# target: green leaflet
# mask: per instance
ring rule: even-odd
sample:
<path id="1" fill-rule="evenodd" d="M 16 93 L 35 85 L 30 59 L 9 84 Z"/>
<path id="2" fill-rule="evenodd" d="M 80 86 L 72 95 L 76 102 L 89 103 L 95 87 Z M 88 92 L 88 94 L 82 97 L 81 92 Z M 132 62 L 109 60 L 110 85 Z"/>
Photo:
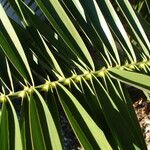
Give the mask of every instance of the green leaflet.
<path id="1" fill-rule="evenodd" d="M 4 52 L 10 60 L 21 75 L 28 81 L 32 81 L 32 85 L 33 84 L 33 80 L 30 68 L 25 54 L 21 44 L 11 24 L 3 8 L 0 3 L 0 19 L 10 37 L 10 38 L 14 45 L 16 49 L 15 52 L 12 49 L 3 34 L 3 32 L 0 32 L 0 45 L 2 48 Z"/>
<path id="2" fill-rule="evenodd" d="M 128 127 L 129 129 L 127 130 L 132 130 L 130 131 L 134 132 L 134 144 L 135 142 L 138 147 L 143 147 L 143 148 L 145 147 L 145 143 L 143 139 L 143 136 L 141 131 L 140 126 L 136 125 L 138 124 L 138 121 L 134 119 L 135 115 L 134 113 L 134 116 L 132 112 L 131 112 L 133 108 L 130 107 L 132 107 L 132 103 L 130 99 L 126 99 L 122 98 L 119 92 L 122 87 L 118 84 L 117 80 L 114 80 L 112 79 L 108 76 L 106 76 L 105 81 L 106 79 L 106 84 L 108 88 L 107 89 L 109 95 L 113 100 L 113 101 L 119 110 L 120 113 L 126 121 L 127 123 L 128 121 Z M 136 126 L 136 131 L 135 129 Z"/>
<path id="3" fill-rule="evenodd" d="M 112 149 L 107 141 L 103 132 L 95 123 L 78 101 L 65 87 L 60 84 L 57 85 L 59 86 L 57 89 L 58 95 L 60 99 L 61 105 L 62 105 L 65 112 L 72 127 L 82 145 L 86 150 L 96 149 L 106 149 L 110 150 Z"/>
<path id="4" fill-rule="evenodd" d="M 43 149 L 41 150 L 46 150 L 46 148 L 43 135 L 41 126 L 39 118 L 38 111 L 36 106 L 35 101 L 33 97 L 34 96 L 30 96 L 29 98 L 28 96 L 29 102 L 29 118 L 30 128 L 32 143 L 32 148 L 35 149 L 39 150 Z"/>
<path id="5" fill-rule="evenodd" d="M 1 59 L 0 68 L 1 68 L 0 71 L 0 77 L 3 82 L 9 87 L 10 86 L 10 82 L 9 78 L 7 74 L 6 61 L 5 57 L 4 56 L 2 51 L 3 51 L 1 47 L 0 48 L 0 61 Z"/>
<path id="6" fill-rule="evenodd" d="M 57 133 L 59 134 L 59 139 L 62 145 L 62 147 L 64 147 L 64 143 L 62 134 L 62 130 L 60 120 L 61 114 L 59 113 L 59 109 L 57 105 L 58 104 L 57 101 L 56 97 L 54 96 L 54 92 L 51 88 L 47 93 L 46 95 L 46 99 L 45 97 L 47 103 L 46 103 L 53 118 L 53 120 L 57 129 Z M 56 117 L 53 117 L 54 116 Z"/>
<path id="7" fill-rule="evenodd" d="M 133 60 L 136 61 L 136 56 L 130 41 L 129 42 L 129 37 L 128 37 L 126 32 L 117 14 L 110 1 L 106 0 L 102 0 L 104 1 L 98 1 L 98 4 L 104 16 L 109 24 L 113 30 L 115 35 L 117 36 L 119 41 L 120 41 L 121 45 L 123 45 L 125 53 L 127 54 L 127 56 L 132 63 Z"/>
<path id="8" fill-rule="evenodd" d="M 20 127 L 22 140 L 23 146 L 23 150 L 27 150 L 30 149 L 32 150 L 32 140 L 33 142 L 30 129 L 30 125 L 29 120 L 30 122 L 29 113 L 29 101 L 28 97 L 24 97 L 23 99 L 22 97 L 22 106 L 21 111 L 23 116 L 22 117 L 20 121 Z"/>
<path id="9" fill-rule="evenodd" d="M 7 109 L 9 117 L 9 136 L 10 140 L 9 138 L 10 143 L 8 144 L 10 144 L 10 148 L 11 148 L 15 150 L 23 150 L 21 136 L 19 123 L 17 115 L 13 105 L 9 98 L 8 99 L 8 105 Z"/>
<path id="10" fill-rule="evenodd" d="M 65 42 L 69 47 L 72 51 L 73 53 L 77 54 L 80 59 L 90 67 L 94 70 L 94 66 L 93 61 L 85 45 L 75 28 L 71 21 L 65 12 L 63 8 L 60 4 L 58 0 L 54 0 L 50 1 L 47 0 L 43 1 L 39 0 L 35 0 L 35 1 L 39 7 L 40 7 L 43 12 L 47 17 L 50 22 L 53 26 L 54 28 Z"/>
<path id="11" fill-rule="evenodd" d="M 94 28 L 99 36 L 100 36 L 102 40 L 105 45 L 109 50 L 115 58 L 118 64 L 120 64 L 120 59 L 116 45 L 109 28 L 103 15 L 96 1 L 94 0 L 87 0 L 84 2 L 85 1 L 81 1 L 81 3 L 86 12 L 89 17 L 92 24 L 93 24 Z"/>
<path id="12" fill-rule="evenodd" d="M 8 118 L 8 111 L 6 107 L 6 106 L 5 102 L 2 107 L 0 121 L 0 139 L 1 143 L 0 144 L 0 148 L 1 150 L 5 150 L 9 149 L 9 133 Z"/>
<path id="13" fill-rule="evenodd" d="M 44 100 L 40 94 L 36 91 L 34 92 L 36 93 L 31 94 L 30 99 L 30 127 L 32 128 L 30 128 L 33 141 L 33 147 L 36 149 L 40 149 L 38 150 L 45 149 L 52 149 L 61 150 L 62 148 L 61 143 L 59 138 L 58 133 L 56 129 L 55 124 L 48 108 Z"/>
<path id="14" fill-rule="evenodd" d="M 128 0 L 123 0 L 125 1 L 119 0 L 115 0 L 118 4 L 120 8 L 127 20 L 132 30 L 141 46 L 145 54 L 145 55 L 149 56 L 150 44 L 148 39 L 138 19 L 133 9 L 132 10 L 132 6 L 129 4 Z"/>
<path id="15" fill-rule="evenodd" d="M 103 47 L 101 39 L 98 34 L 95 30 L 95 29 L 90 22 L 90 19 L 87 17 L 85 12 L 80 2 L 79 1 L 79 0 L 70 1 L 66 0 L 63 1 L 65 1 L 65 5 L 67 6 L 70 11 L 69 10 L 68 15 L 71 11 L 71 13 L 74 17 L 78 23 L 80 28 L 83 30 L 91 41 L 93 45 L 95 50 L 100 51 L 104 50 L 103 49 Z"/>
<path id="16" fill-rule="evenodd" d="M 115 102 L 106 90 L 100 81 L 95 77 L 93 77 L 93 87 L 95 90 L 95 94 L 96 94 L 101 106 L 104 116 L 111 131 L 113 135 L 116 142 L 120 149 L 132 150 L 132 149 L 134 150 L 134 145 L 136 144 L 137 146 L 137 143 L 133 143 L 135 142 L 134 136 L 131 129 L 130 125 L 126 122 L 126 120 L 121 113 Z M 125 131 L 128 130 L 128 132 Z M 122 136 L 123 135 L 125 136 Z"/>
<path id="17" fill-rule="evenodd" d="M 116 145 L 115 141 L 106 122 L 106 120 L 102 112 L 101 106 L 95 94 L 93 89 L 92 88 L 92 80 L 86 81 L 83 77 L 80 83 L 81 89 L 82 89 L 82 93 L 80 92 L 75 88 L 74 89 L 71 85 L 71 92 L 76 98 L 80 100 L 80 103 L 92 118 L 97 125 L 104 133 L 108 141 L 112 148 L 113 149 L 118 150 L 118 149 Z"/>
<path id="18" fill-rule="evenodd" d="M 41 44 L 41 47 L 39 47 L 40 49 L 40 51 L 41 49 L 43 54 L 45 50 L 46 53 L 48 57 L 49 56 L 47 59 L 48 59 L 50 63 L 54 70 L 58 72 L 63 78 L 64 76 L 64 75 L 59 65 L 56 60 L 51 51 L 48 47 L 46 43 L 39 32 L 38 31 L 39 37 L 40 38 L 36 40 Z"/>
<path id="19" fill-rule="evenodd" d="M 111 69 L 109 69 L 110 75 L 114 78 L 119 80 L 130 85 L 134 86 L 138 88 L 148 90 L 149 92 L 150 88 L 150 77 L 147 75 L 146 75 L 139 73 L 133 72 L 122 70 L 117 69 L 113 68 Z"/>
<path id="20" fill-rule="evenodd" d="M 70 49 L 60 36 L 56 34 L 56 33 L 51 27 L 49 24 L 47 24 L 37 16 L 36 15 L 24 2 L 20 1 L 16 2 L 15 2 L 20 11 L 16 11 L 17 14 L 21 12 L 22 16 L 20 18 L 22 21 L 25 20 L 27 29 L 31 36 L 30 35 L 31 42 L 35 47 L 33 50 L 40 59 L 41 60 L 49 64 L 63 76 L 63 74 L 60 68 L 59 66 L 58 68 L 58 62 L 56 65 L 56 61 L 53 58 L 49 57 L 50 53 L 46 48 L 46 52 L 43 44 L 40 43 L 41 39 L 39 39 L 39 35 L 36 34 L 39 34 L 47 40 L 58 50 L 53 50 L 56 54 L 56 55 L 60 57 L 60 58 L 56 60 L 63 59 L 63 61 L 67 61 L 68 66 L 70 67 L 72 65 L 69 65 L 70 63 L 73 64 L 72 60 L 76 61 L 77 62 L 79 61 L 77 57 L 77 54 L 72 53 Z M 82 61 L 83 66 L 85 66 L 85 65 Z M 13 4 L 13 6 L 15 10 L 15 6 Z M 39 31 L 38 32 L 38 33 L 35 32 Z M 52 50 L 51 48 L 50 50 Z M 50 70 L 49 68 L 48 70 Z M 27 35 L 26 36 L 27 38 Z M 42 49 L 44 50 L 41 50 Z"/>

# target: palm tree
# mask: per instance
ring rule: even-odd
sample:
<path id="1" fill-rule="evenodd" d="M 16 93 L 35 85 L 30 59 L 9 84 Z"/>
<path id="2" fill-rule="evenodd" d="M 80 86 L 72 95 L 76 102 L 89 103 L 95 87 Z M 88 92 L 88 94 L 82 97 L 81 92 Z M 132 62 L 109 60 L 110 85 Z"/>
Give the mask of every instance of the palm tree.
<path id="1" fill-rule="evenodd" d="M 37 149 L 35 150 L 53 149 L 59 150 L 64 149 L 64 145 L 60 120 L 60 115 L 64 112 L 72 129 L 84 150 L 96 150 L 100 149 L 105 150 L 113 149 L 118 150 L 146 149 L 146 145 L 135 113 L 132 105 L 132 101 L 127 90 L 127 84 L 142 90 L 148 97 L 150 88 L 149 65 L 150 67 L 150 44 L 147 36 L 149 27 L 148 20 L 142 19 L 145 17 L 134 11 L 128 0 L 116 0 L 112 2 L 109 0 L 79 0 L 42 0 L 38 0 L 30 1 L 36 3 L 36 10 L 32 9 L 23 0 L 9 0 L 10 5 L 19 19 L 18 22 L 7 16 L 4 8 L 0 4 L 0 95 L 1 108 L 0 123 L 0 150 L 8 149 L 23 150 Z M 140 3 L 135 8 L 147 7 L 147 0 Z M 42 11 L 43 20 L 35 11 Z"/>

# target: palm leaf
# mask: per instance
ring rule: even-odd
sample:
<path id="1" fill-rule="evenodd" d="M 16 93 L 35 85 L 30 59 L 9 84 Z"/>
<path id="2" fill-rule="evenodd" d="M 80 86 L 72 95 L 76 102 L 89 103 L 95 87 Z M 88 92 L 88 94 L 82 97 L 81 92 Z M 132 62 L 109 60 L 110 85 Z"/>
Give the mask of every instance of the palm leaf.
<path id="1" fill-rule="evenodd" d="M 117 0 L 113 2 L 106 0 L 99 1 L 95 0 L 79 1 L 80 0 L 69 1 L 47 0 L 43 1 L 39 0 L 31 1 L 28 4 L 21 0 L 9 0 L 9 4 L 7 1 L 0 1 L 5 7 L 0 6 L 0 64 L 1 68 L 0 73 L 0 101 L 2 105 L 0 117 L 0 149 L 49 149 L 65 149 L 60 121 L 61 111 L 65 116 L 79 142 L 84 149 L 94 150 L 119 149 L 127 150 L 142 149 L 146 149 L 146 145 L 132 105 L 132 101 L 129 97 L 125 84 L 133 86 L 149 94 L 150 86 L 149 74 L 150 70 L 149 56 L 149 40 L 145 32 L 148 27 L 149 29 L 148 19 L 144 21 L 140 13 L 145 5 L 149 14 L 149 6 L 147 1 L 134 5 L 137 11 L 133 9 L 131 4 L 126 0 L 125 1 Z M 18 21 L 13 21 L 13 16 L 7 16 L 8 7 L 14 8 L 14 14 L 18 17 Z M 37 10 L 41 11 L 43 18 L 37 15 Z M 32 4 L 35 4 L 36 9 L 31 9 Z"/>

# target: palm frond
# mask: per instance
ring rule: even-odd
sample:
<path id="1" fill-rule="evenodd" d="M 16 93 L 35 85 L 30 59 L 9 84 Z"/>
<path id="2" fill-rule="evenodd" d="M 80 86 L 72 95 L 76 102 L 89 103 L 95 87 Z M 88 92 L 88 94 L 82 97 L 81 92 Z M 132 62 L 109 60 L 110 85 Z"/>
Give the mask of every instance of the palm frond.
<path id="1" fill-rule="evenodd" d="M 129 97 L 125 84 L 131 85 L 140 89 L 145 92 L 149 93 L 150 87 L 150 79 L 149 75 L 150 67 L 150 44 L 145 29 L 150 29 L 148 24 L 139 14 L 145 4 L 149 11 L 149 6 L 146 0 L 138 5 L 140 7 L 136 13 L 128 1 L 116 0 L 112 2 L 108 0 L 101 0 L 71 1 L 46 0 L 44 1 L 38 0 L 27 2 L 20 0 L 9 0 L 9 4 L 14 10 L 21 24 L 14 21 L 11 17 L 6 15 L 7 8 L 0 7 L 0 64 L 1 68 L 0 73 L 0 100 L 2 107 L 0 110 L 0 139 L 3 144 L 0 144 L 0 149 L 4 150 L 7 149 L 55 149 L 59 150 L 64 149 L 64 144 L 62 131 L 60 123 L 60 113 L 63 111 L 75 135 L 83 148 L 87 150 L 110 149 L 122 150 L 142 149 L 146 149 L 146 145 L 137 119 L 132 105 L 132 101 Z M 37 9 L 42 12 L 44 19 L 37 15 Z M 33 4 L 37 5 L 35 9 L 30 9 Z M 6 1 L 1 1 L 4 7 L 6 6 Z"/>

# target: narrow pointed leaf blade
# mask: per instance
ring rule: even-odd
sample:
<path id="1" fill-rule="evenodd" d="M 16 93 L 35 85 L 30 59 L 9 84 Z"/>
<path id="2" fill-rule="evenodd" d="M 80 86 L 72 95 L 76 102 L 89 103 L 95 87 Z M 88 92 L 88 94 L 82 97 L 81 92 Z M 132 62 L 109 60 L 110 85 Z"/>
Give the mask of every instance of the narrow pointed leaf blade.
<path id="1" fill-rule="evenodd" d="M 108 125 L 114 137 L 114 138 L 118 144 L 119 148 L 122 149 L 126 149 L 131 150 L 129 149 L 134 149 L 134 145 L 137 145 L 137 143 L 134 143 L 134 137 L 131 129 L 129 125 L 126 121 L 124 117 L 121 114 L 113 100 L 107 92 L 106 90 L 100 81 L 95 77 L 93 77 L 93 83 L 95 91 L 97 95 L 97 97 L 101 105 L 102 109 L 104 115 Z M 125 131 L 128 130 L 128 133 Z"/>
<path id="2" fill-rule="evenodd" d="M 57 131 L 59 135 L 59 139 L 61 142 L 64 147 L 64 145 L 62 132 L 61 121 L 60 123 L 61 114 L 59 113 L 59 109 L 57 104 L 57 100 L 55 96 L 54 92 L 52 89 L 48 91 L 46 97 L 47 105 L 52 116 L 55 123 L 55 125 L 57 129 Z M 54 116 L 56 117 L 53 117 Z"/>
<path id="3" fill-rule="evenodd" d="M 13 105 L 9 98 L 8 99 L 9 105 L 8 109 L 9 115 L 12 115 L 8 118 L 12 117 L 11 118 L 11 123 L 9 118 L 9 125 L 10 124 L 14 124 L 14 128 L 12 129 L 8 129 L 11 130 L 12 130 L 12 134 L 10 134 L 10 141 L 11 139 L 14 143 L 13 144 L 15 150 L 23 150 L 22 140 L 20 139 L 22 139 L 21 136 L 19 123 L 17 115 Z"/>
<path id="4" fill-rule="evenodd" d="M 1 114 L 0 121 L 0 149 L 3 150 L 9 149 L 9 134 L 8 119 L 8 114 L 7 110 L 6 105 L 4 102 L 3 104 L 1 112 L 2 110 Z"/>
<path id="5" fill-rule="evenodd" d="M 54 70 L 55 69 L 63 78 L 64 76 L 64 75 L 60 67 L 60 65 L 59 65 L 51 51 L 42 37 L 43 36 L 39 33 L 41 40 L 42 43 L 40 44 L 43 44 L 43 47 L 49 57 L 49 60 Z"/>
<path id="6" fill-rule="evenodd" d="M 3 34 L 3 33 L 0 32 L 0 45 L 5 54 L 9 59 L 16 69 L 21 75 L 22 77 L 28 81 L 30 80 L 30 79 L 27 72 L 26 71 L 22 62 L 18 56 L 19 55 L 16 55 L 13 51 L 12 47 L 11 47 L 6 39 Z"/>
<path id="7" fill-rule="evenodd" d="M 125 97 L 124 96 L 125 100 L 121 98 L 121 96 L 119 92 L 118 93 L 119 89 L 117 88 L 122 88 L 117 85 L 118 82 L 117 81 L 112 79 L 108 76 L 105 77 L 107 78 L 105 78 L 108 89 L 108 93 L 109 95 L 113 100 L 113 101 L 117 107 L 120 112 L 120 113 L 126 121 L 127 122 L 128 122 L 129 127 L 134 134 L 133 136 L 134 136 L 135 143 L 137 143 L 139 147 L 144 147 L 145 145 L 145 141 L 144 143 L 143 137 L 140 126 L 137 126 L 138 122 L 134 120 L 137 119 L 133 117 L 137 117 L 130 114 L 132 107 L 131 109 L 132 105 L 130 101 L 129 103 L 130 99 L 129 99 Z M 130 102 L 130 109 L 127 104 L 127 103 L 129 104 Z M 136 129 L 135 127 L 136 125 Z"/>
<path id="8" fill-rule="evenodd" d="M 29 119 L 30 121 L 29 116 L 29 100 L 26 96 L 25 98 L 24 96 L 22 104 L 23 115 L 21 127 L 22 139 L 24 140 L 22 140 L 24 143 L 23 142 L 24 146 L 24 150 L 32 149 L 32 138 L 30 128 L 30 124 Z"/>
<path id="9" fill-rule="evenodd" d="M 29 98 L 29 116 L 30 130 L 31 134 L 32 144 L 33 149 L 40 150 L 46 150 L 46 148 L 43 135 L 41 125 L 40 123 L 38 111 L 35 103 L 35 100 L 32 95 L 27 97 Z"/>
<path id="10" fill-rule="evenodd" d="M 125 48 L 126 51 L 127 49 L 127 54 L 129 58 L 132 56 L 131 62 L 132 60 L 136 61 L 136 56 L 130 41 L 125 30 L 121 21 L 120 20 L 118 15 L 117 14 L 110 1 L 105 0 L 103 1 L 98 1 L 99 6 L 101 10 L 107 21 L 111 27 L 121 43 Z"/>
<path id="11" fill-rule="evenodd" d="M 150 89 L 150 77 L 147 75 L 146 75 L 139 73 L 133 72 L 122 70 L 117 69 L 113 68 L 109 70 L 110 74 L 112 77 L 121 81 L 130 85 L 132 85 L 136 87 L 141 89 L 145 89 L 149 91 Z"/>
<path id="12" fill-rule="evenodd" d="M 109 28 L 105 19 L 96 1 L 94 0 L 88 0 L 84 1 L 81 1 L 81 3 L 85 11 L 89 17 L 91 22 L 93 25 L 97 33 L 101 38 L 103 42 L 107 48 L 116 59 L 117 63 L 120 64 L 120 59 L 117 48 L 115 44 L 115 42 Z"/>
<path id="13" fill-rule="evenodd" d="M 71 120 L 70 123 L 74 123 L 73 128 L 75 132 L 76 133 L 77 133 L 77 129 L 80 129 L 82 134 L 78 133 L 77 135 L 80 141 L 80 137 L 83 140 L 82 138 L 84 138 L 84 141 L 82 141 L 83 147 L 88 147 L 85 145 L 89 144 L 93 144 L 94 143 L 89 143 L 92 141 L 86 141 L 90 139 L 86 139 L 91 137 L 91 140 L 93 140 L 93 137 L 95 141 L 92 142 L 94 142 L 96 147 L 98 147 L 102 149 L 112 149 L 109 144 L 105 137 L 104 133 L 100 129 L 95 123 L 85 110 L 77 100 L 65 87 L 60 84 L 59 83 L 59 87 L 58 91 L 61 101 L 62 101 L 62 105 L 64 105 L 64 109 L 67 109 L 64 111 L 68 112 L 68 119 L 72 119 Z M 79 128 L 78 127 L 82 124 L 86 123 L 85 129 L 89 130 L 90 134 L 89 137 L 85 135 L 84 136 L 86 137 L 83 137 L 83 133 L 84 134 L 81 127 Z M 76 114 L 72 114 L 70 111 L 72 110 L 76 110 Z M 83 122 L 78 122 L 76 122 L 80 120 L 76 119 L 79 118 L 81 117 L 81 121 L 83 118 Z M 74 115 L 74 119 L 71 116 L 71 114 Z M 71 122 L 71 121 L 75 120 L 73 121 L 75 122 Z M 95 147 L 91 147 L 92 149 Z M 71 110 L 68 109 L 70 108 Z M 70 107 L 71 105 L 71 109 Z M 88 134 L 88 131 L 87 132 Z"/>
<path id="14" fill-rule="evenodd" d="M 142 26 L 141 26 L 140 22 L 137 17 L 131 5 L 128 0 L 123 1 L 121 0 L 116 0 L 116 1 L 119 5 L 119 6 L 127 20 L 130 26 L 136 37 L 142 48 L 147 56 L 149 56 L 150 44 L 150 43 L 144 31 Z"/>
<path id="15" fill-rule="evenodd" d="M 46 119 L 41 120 L 41 125 L 42 123 L 47 125 L 42 127 L 44 127 L 44 131 L 47 132 L 47 133 L 48 134 L 49 138 L 46 136 L 47 137 L 44 137 L 49 139 L 50 138 L 50 140 L 51 141 L 46 141 L 46 139 L 45 140 L 45 142 L 48 142 L 45 144 L 50 145 L 51 142 L 51 145 L 52 149 L 61 150 L 63 149 L 60 141 L 58 132 L 53 119 L 51 114 L 48 108 L 48 107 L 40 93 L 37 91 L 35 91 L 36 96 L 35 94 L 34 97 L 36 101 L 39 110 L 40 109 L 42 110 L 38 111 L 41 113 L 39 114 L 43 116 L 41 117 Z M 49 147 L 46 148 L 49 149 Z M 47 134 L 45 133 L 42 134 Z"/>
<path id="16" fill-rule="evenodd" d="M 22 68 L 19 69 L 21 70 L 25 70 L 23 71 L 28 73 L 25 73 L 29 76 L 33 84 L 33 80 L 30 68 L 25 54 L 22 46 L 17 36 L 13 27 L 6 14 L 2 6 L 1 5 L 0 3 L 0 19 L 6 30 L 9 35 L 9 36 L 13 43 L 16 49 L 16 51 L 19 55 L 20 59 L 21 57 L 22 63 L 25 65 L 23 66 L 22 64 Z M 7 54 L 9 58 L 9 54 L 7 52 Z M 16 65 L 18 64 L 13 64 Z M 13 59 L 12 57 L 11 59 Z"/>
<path id="17" fill-rule="evenodd" d="M 43 1 L 39 0 L 35 0 L 35 1 L 39 7 L 40 7 L 43 12 L 47 17 L 50 22 L 53 26 L 54 28 L 65 42 L 71 49 L 73 52 L 73 53 L 77 54 L 79 58 L 93 69 L 94 69 L 94 66 L 93 61 L 83 41 L 79 35 L 79 34 L 75 28 L 73 24 L 69 18 L 58 0 L 53 0 L 49 1 L 47 0 Z"/>

